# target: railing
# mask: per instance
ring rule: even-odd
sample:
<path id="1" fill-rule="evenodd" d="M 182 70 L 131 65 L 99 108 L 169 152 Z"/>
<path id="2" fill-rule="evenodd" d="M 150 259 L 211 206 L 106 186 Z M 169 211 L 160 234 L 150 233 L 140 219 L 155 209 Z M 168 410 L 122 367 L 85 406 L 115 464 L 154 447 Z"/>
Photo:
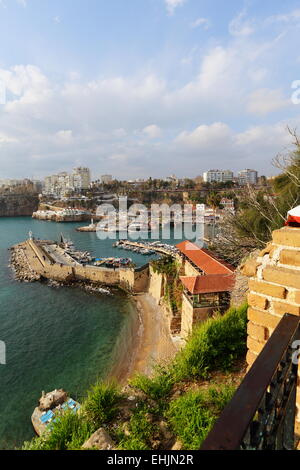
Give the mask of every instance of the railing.
<path id="1" fill-rule="evenodd" d="M 289 314 L 285 314 L 265 346 L 244 378 L 230 403 L 226 406 L 217 422 L 202 445 L 201 450 L 294 450 L 294 430 L 296 406 L 296 395 L 298 364 L 298 351 L 294 342 L 300 338 L 299 317 Z"/>

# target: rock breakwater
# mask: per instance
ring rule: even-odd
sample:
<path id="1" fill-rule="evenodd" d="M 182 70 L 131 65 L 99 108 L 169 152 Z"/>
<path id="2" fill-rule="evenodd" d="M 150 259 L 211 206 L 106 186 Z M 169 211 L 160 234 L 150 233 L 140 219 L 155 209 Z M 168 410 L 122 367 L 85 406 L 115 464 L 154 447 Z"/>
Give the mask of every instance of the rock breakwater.
<path id="1" fill-rule="evenodd" d="M 20 281 L 27 282 L 33 282 L 40 281 L 41 277 L 31 266 L 28 260 L 26 253 L 26 247 L 23 245 L 18 245 L 11 248 L 11 260 L 10 264 L 15 274 L 15 278 Z"/>

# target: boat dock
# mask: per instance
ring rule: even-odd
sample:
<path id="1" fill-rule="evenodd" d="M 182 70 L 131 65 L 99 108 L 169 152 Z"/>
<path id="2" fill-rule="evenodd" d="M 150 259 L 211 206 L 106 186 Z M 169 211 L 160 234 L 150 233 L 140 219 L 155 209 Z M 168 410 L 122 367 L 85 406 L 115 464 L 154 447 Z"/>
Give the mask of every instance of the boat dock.
<path id="1" fill-rule="evenodd" d="M 120 240 L 113 244 L 113 246 L 121 249 L 135 252 L 144 255 L 161 254 L 169 256 L 176 256 L 178 250 L 174 246 L 164 243 L 160 241 L 150 242 L 143 242 L 141 241 L 137 242 L 129 240 Z"/>

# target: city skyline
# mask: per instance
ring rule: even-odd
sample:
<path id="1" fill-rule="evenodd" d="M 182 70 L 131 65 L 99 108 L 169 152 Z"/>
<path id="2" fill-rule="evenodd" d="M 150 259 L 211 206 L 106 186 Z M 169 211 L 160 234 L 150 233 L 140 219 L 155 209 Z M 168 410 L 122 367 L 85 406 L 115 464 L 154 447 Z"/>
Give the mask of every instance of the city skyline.
<path id="1" fill-rule="evenodd" d="M 297 91 L 299 57 L 291 45 L 298 42 L 300 14 L 296 1 L 283 2 L 231 1 L 225 8 L 222 1 L 170 0 L 90 1 L 88 7 L 82 0 L 44 1 L 42 7 L 38 0 L 1 0 L 0 37 L 2 44 L 7 44 L 6 38 L 11 37 L 9 47 L 3 49 L 0 62 L 0 82 L 6 87 L 6 102 L 0 103 L 0 146 L 1 178 L 16 178 L 26 177 L 41 179 L 49 174 L 80 166 L 90 167 L 93 174 L 111 174 L 121 180 L 160 176 L 174 173 L 188 177 L 202 174 L 208 167 L 215 168 L 256 168 L 260 174 L 271 176 L 279 172 L 270 162 L 277 153 L 286 151 L 292 140 L 286 128 L 299 126 L 299 106 L 292 97 Z"/>

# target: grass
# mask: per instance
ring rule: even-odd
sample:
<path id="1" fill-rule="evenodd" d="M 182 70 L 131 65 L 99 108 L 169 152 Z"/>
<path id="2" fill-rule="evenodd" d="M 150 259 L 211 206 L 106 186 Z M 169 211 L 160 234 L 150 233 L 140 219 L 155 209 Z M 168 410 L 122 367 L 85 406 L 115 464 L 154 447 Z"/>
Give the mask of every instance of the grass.
<path id="1" fill-rule="evenodd" d="M 98 382 L 88 393 L 87 399 L 83 402 L 80 413 L 75 414 L 70 411 L 64 413 L 56 422 L 52 424 L 51 432 L 46 432 L 41 436 L 36 438 L 29 442 L 24 443 L 23 450 L 71 450 L 80 449 L 84 442 L 98 429 L 104 424 L 110 422 L 115 416 L 118 410 L 117 403 L 121 395 L 116 385 L 112 383 Z"/>
<path id="2" fill-rule="evenodd" d="M 182 443 L 184 449 L 193 450 L 198 450 L 214 424 L 220 412 L 232 397 L 235 389 L 231 386 L 227 385 L 222 386 L 212 387 L 206 390 L 191 391 L 180 397 L 170 402 L 169 410 L 167 411 L 166 416 L 176 436 Z"/>
<path id="3" fill-rule="evenodd" d="M 186 345 L 167 366 L 157 366 L 152 377 L 138 374 L 130 381 L 130 385 L 145 393 L 146 399 L 131 411 L 131 416 L 127 418 L 127 433 L 116 419 L 122 395 L 114 383 L 99 382 L 89 391 L 79 414 L 66 413 L 54 424 L 51 432 L 24 444 L 23 449 L 32 450 L 59 450 L 80 449 L 83 443 L 101 426 L 106 426 L 116 441 L 119 449 L 126 450 L 143 450 L 150 449 L 157 430 L 153 421 L 166 420 L 175 437 L 181 441 L 184 448 L 189 450 L 198 449 L 220 413 L 233 394 L 234 387 L 222 384 L 204 389 L 189 391 L 177 398 L 172 397 L 173 390 L 189 387 L 189 382 L 194 382 L 200 379 L 205 379 L 214 371 L 229 372 L 236 361 L 242 358 L 246 351 L 247 305 L 245 304 L 238 308 L 230 308 L 225 315 L 210 319 L 196 326 Z"/>
<path id="4" fill-rule="evenodd" d="M 111 383 L 97 382 L 88 393 L 87 399 L 84 401 L 83 408 L 85 413 L 88 420 L 92 423 L 98 428 L 102 425 L 112 420 L 115 416 L 118 410 L 117 405 L 118 400 L 122 397 L 115 383 Z"/>
<path id="5" fill-rule="evenodd" d="M 169 370 L 165 367 L 157 366 L 155 370 L 155 374 L 151 378 L 143 374 L 136 374 L 129 382 L 133 387 L 143 392 L 150 398 L 158 401 L 163 398 L 165 398 L 169 395 L 174 384 L 174 378 Z"/>
<path id="6" fill-rule="evenodd" d="M 77 414 L 73 414 L 72 411 L 68 411 L 55 422 L 52 427 L 51 432 L 46 432 L 40 437 L 34 438 L 31 442 L 24 443 L 23 450 L 72 450 L 79 449 L 82 445 L 91 435 L 96 429 L 85 417 Z"/>
<path id="7" fill-rule="evenodd" d="M 217 370 L 226 371 L 230 371 L 236 360 L 242 357 L 246 350 L 247 324 L 247 304 L 243 304 L 240 308 L 230 308 L 223 316 L 219 314 L 216 318 L 212 318 L 196 326 L 186 345 L 176 356 L 172 362 L 168 367 L 157 367 L 153 376 L 151 377 L 141 374 L 136 375 L 130 382 L 133 387 L 144 392 L 150 398 L 157 401 L 167 398 L 171 391 L 174 384 L 184 380 L 192 380 L 200 378 L 207 378 L 209 373 Z"/>
<path id="8" fill-rule="evenodd" d="M 194 378 L 206 378 L 211 371 L 218 370 L 226 371 L 230 370 L 234 362 L 246 352 L 247 322 L 247 303 L 238 308 L 230 308 L 223 316 L 219 314 L 216 318 L 212 318 L 200 324 L 195 328 L 184 349 L 179 352 L 173 364 L 172 371 L 176 381 Z"/>
<path id="9" fill-rule="evenodd" d="M 151 449 L 151 443 L 150 441 L 155 431 L 155 426 L 151 422 L 149 418 L 149 409 L 146 404 L 142 404 L 135 410 L 134 410 L 129 422 L 128 429 L 129 435 L 125 435 L 125 433 L 121 433 L 119 437 L 120 439 L 118 447 L 121 450 L 146 450 Z"/>

